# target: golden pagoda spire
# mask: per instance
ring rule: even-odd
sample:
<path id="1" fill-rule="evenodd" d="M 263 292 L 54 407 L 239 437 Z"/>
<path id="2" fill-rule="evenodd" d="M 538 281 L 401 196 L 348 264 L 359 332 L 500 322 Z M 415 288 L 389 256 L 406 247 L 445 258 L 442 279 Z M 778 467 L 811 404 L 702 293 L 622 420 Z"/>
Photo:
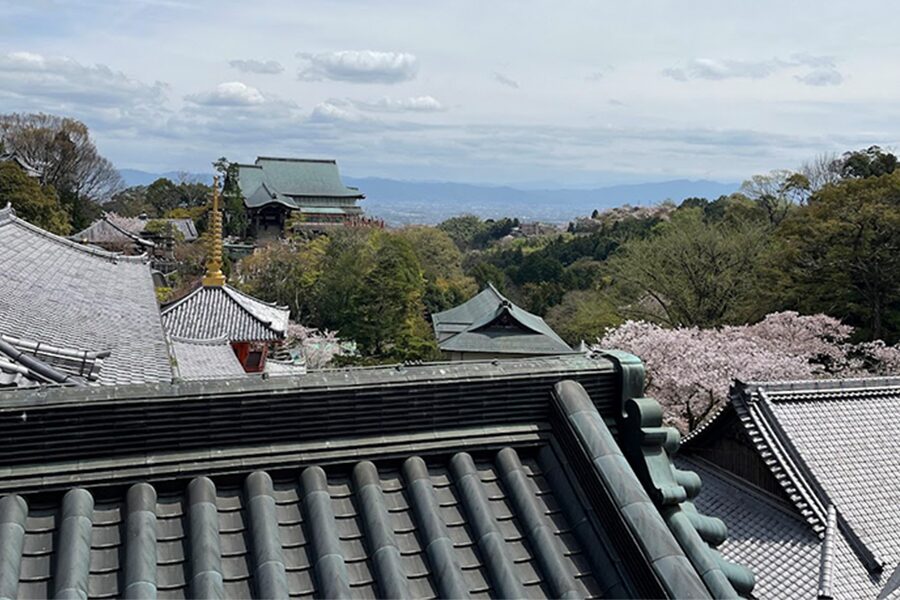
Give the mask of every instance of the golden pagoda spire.
<path id="1" fill-rule="evenodd" d="M 206 266 L 207 270 L 202 282 L 203 286 L 223 286 L 225 282 L 225 277 L 221 270 L 223 250 L 222 231 L 222 216 L 219 209 L 218 176 L 214 176 L 212 195 L 212 204 L 210 212 L 207 234 L 208 248 L 208 254 Z"/>

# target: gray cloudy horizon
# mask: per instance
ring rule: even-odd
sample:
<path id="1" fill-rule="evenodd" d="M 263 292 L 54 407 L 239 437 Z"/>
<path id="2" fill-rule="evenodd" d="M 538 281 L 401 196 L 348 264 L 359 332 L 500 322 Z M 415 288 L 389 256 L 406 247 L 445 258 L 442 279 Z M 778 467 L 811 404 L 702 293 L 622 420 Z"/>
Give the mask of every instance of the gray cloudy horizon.
<path id="1" fill-rule="evenodd" d="M 36 0 L 28 3 L 0 1 L 0 112 L 47 112 L 80 118 L 92 129 L 101 151 L 122 169 L 207 171 L 218 156 L 251 161 L 257 154 L 336 158 L 346 174 L 403 179 L 573 187 L 684 178 L 737 181 L 771 169 L 796 167 L 814 156 L 878 144 L 892 149 L 900 140 L 900 55 L 889 15 L 900 10 L 885 1 L 828 6 L 812 2 L 778 3 L 768 0 L 752 3 L 641 1 L 624 5 L 593 2 L 462 2 L 448 3 L 331 1 L 250 3 L 174 0 Z"/>

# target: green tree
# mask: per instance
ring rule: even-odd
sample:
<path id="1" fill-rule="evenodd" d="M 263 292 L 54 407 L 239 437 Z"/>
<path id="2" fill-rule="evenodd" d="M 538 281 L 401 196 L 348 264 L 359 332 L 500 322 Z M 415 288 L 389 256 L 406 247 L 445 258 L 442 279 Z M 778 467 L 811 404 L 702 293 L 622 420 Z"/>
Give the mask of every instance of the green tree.
<path id="1" fill-rule="evenodd" d="M 562 302 L 550 309 L 545 317 L 548 324 L 566 341 L 574 347 L 582 341 L 592 344 L 604 335 L 608 330 L 621 324 L 623 320 L 615 305 L 607 294 L 600 290 L 583 291 L 578 290 L 569 292 L 563 297 Z"/>
<path id="2" fill-rule="evenodd" d="M 399 236 L 386 233 L 376 234 L 376 247 L 373 267 L 365 277 L 359 304 L 360 308 L 355 339 L 368 354 L 386 355 L 401 359 L 422 358 L 422 353 L 430 346 L 423 343 L 424 307 L 422 301 L 425 283 L 420 264 L 409 241 Z"/>
<path id="3" fill-rule="evenodd" d="M 824 312 L 860 328 L 860 336 L 895 343 L 900 335 L 900 170 L 887 175 L 847 180 L 823 188 L 813 196 L 808 204 L 783 223 L 776 236 L 778 244 L 772 258 L 782 305 L 806 312 Z"/>
<path id="4" fill-rule="evenodd" d="M 415 226 L 402 229 L 396 232 L 410 243 L 421 266 L 425 280 L 424 304 L 429 313 L 440 312 L 464 302 L 477 292 L 475 281 L 464 273 L 462 267 L 462 254 L 450 236 L 446 232 L 433 227 Z"/>
<path id="5" fill-rule="evenodd" d="M 789 213 L 795 206 L 805 203 L 809 196 L 810 190 L 810 183 L 805 175 L 785 170 L 776 170 L 764 175 L 755 175 L 741 185 L 741 192 L 763 210 L 772 226 L 776 226 L 787 217 Z"/>
<path id="6" fill-rule="evenodd" d="M 212 163 L 215 168 L 224 178 L 222 193 L 224 220 L 224 234 L 241 238 L 246 238 L 249 227 L 249 222 L 238 180 L 238 164 L 230 162 L 225 157 L 221 157 Z"/>
<path id="7" fill-rule="evenodd" d="M 110 161 L 100 155 L 85 124 L 74 119 L 44 114 L 19 114 L 0 115 L 0 139 L 7 150 L 12 150 L 41 171 L 41 184 L 52 186 L 56 191 L 62 205 L 68 213 L 71 226 L 77 231 L 87 226 L 103 212 L 97 204 L 104 202 L 123 187 L 120 175 Z"/>
<path id="8" fill-rule="evenodd" d="M 477 236 L 487 230 L 488 226 L 478 217 L 474 215 L 460 215 L 462 216 L 453 217 L 444 221 L 438 225 L 438 229 L 447 233 L 461 251 L 465 251 L 475 247 L 474 243 Z"/>
<path id="9" fill-rule="evenodd" d="M 898 165 L 898 159 L 893 153 L 883 151 L 877 144 L 866 149 L 844 153 L 838 161 L 838 170 L 843 178 L 861 178 L 876 177 L 893 173 Z"/>
<path id="10" fill-rule="evenodd" d="M 4 204 L 8 201 L 16 212 L 17 216 L 32 224 L 54 233 L 66 236 L 71 230 L 67 214 L 60 205 L 54 191 L 48 187 L 42 187 L 34 178 L 30 177 L 15 164 L 8 162 L 0 164 L 0 197 Z"/>
<path id="11" fill-rule="evenodd" d="M 631 240 L 622 246 L 609 262 L 614 284 L 613 293 L 622 316 L 647 319 L 673 326 L 716 326 L 729 323 L 741 323 L 755 316 L 756 271 L 763 251 L 770 238 L 768 229 L 754 222 L 733 222 L 707 223 L 698 209 L 680 210 L 669 222 L 659 225 L 655 234 L 648 238 Z"/>
<path id="12" fill-rule="evenodd" d="M 287 305 L 290 309 L 294 320 L 308 322 L 315 319 L 317 306 L 315 300 L 316 287 L 323 272 L 329 247 L 329 238 L 321 237 L 304 243 L 282 242 L 268 244 L 242 260 L 238 267 L 238 274 L 245 290 L 252 295 L 269 301 Z"/>
<path id="13" fill-rule="evenodd" d="M 112 212 L 127 217 L 136 217 L 144 214 L 157 216 L 153 207 L 147 199 L 147 186 L 132 186 L 120 191 L 113 195 L 112 199 L 102 207 L 108 212 Z"/>

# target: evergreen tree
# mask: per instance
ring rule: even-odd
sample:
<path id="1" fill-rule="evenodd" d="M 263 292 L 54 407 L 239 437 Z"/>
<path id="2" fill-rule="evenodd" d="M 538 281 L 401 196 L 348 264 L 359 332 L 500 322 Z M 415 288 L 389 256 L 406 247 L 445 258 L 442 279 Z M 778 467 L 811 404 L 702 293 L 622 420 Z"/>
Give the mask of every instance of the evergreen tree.
<path id="1" fill-rule="evenodd" d="M 18 165 L 8 162 L 0 164 L 0 198 L 4 203 L 9 202 L 19 217 L 32 224 L 51 232 L 63 235 L 70 233 L 71 229 L 66 211 L 62 208 L 52 188 L 42 186 L 33 178 L 28 176 Z"/>

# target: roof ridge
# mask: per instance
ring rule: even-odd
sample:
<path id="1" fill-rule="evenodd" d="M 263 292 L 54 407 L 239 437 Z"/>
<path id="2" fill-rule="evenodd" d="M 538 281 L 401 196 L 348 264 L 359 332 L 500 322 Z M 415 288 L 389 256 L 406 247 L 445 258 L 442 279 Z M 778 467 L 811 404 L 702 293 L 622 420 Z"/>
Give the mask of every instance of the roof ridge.
<path id="1" fill-rule="evenodd" d="M 769 394 L 774 393 L 803 391 L 817 393 L 833 392 L 839 390 L 843 391 L 847 389 L 870 389 L 884 383 L 888 383 L 885 387 L 900 387 L 900 375 L 842 378 L 835 377 L 820 379 L 807 379 L 763 382 L 765 381 L 754 381 L 740 382 L 748 388 L 765 389 Z"/>
<path id="2" fill-rule="evenodd" d="M 304 158 L 278 157 L 267 156 L 258 156 L 256 161 L 266 160 L 273 161 L 296 162 L 322 163 L 327 164 L 336 164 L 336 159 L 326 159 Z"/>
<path id="3" fill-rule="evenodd" d="M 79 251 L 89 255 L 108 260 L 113 263 L 123 262 L 132 263 L 148 263 L 148 256 L 144 254 L 133 256 L 127 256 L 121 253 L 111 252 L 85 245 L 50 232 L 18 217 L 9 202 L 4 209 L 0 209 L 0 225 L 7 224 L 14 224 L 25 228 L 52 241 Z"/>
<path id="4" fill-rule="evenodd" d="M 223 287 L 225 287 L 238 294 L 244 297 L 264 305 L 275 308 L 282 309 L 289 309 L 288 305 L 280 305 L 274 302 L 269 302 L 259 299 L 248 294 L 226 283 Z"/>

